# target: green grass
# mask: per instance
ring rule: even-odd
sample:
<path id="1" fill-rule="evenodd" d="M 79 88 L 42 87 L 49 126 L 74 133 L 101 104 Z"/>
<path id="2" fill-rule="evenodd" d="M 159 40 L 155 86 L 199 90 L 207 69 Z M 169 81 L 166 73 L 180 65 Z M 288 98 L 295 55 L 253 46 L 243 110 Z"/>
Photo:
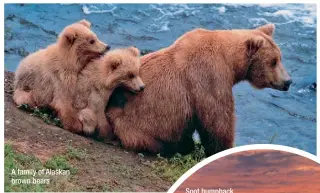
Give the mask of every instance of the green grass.
<path id="1" fill-rule="evenodd" d="M 111 190 L 111 188 L 106 184 L 104 185 L 103 186 L 103 192 L 110 192 Z"/>
<path id="2" fill-rule="evenodd" d="M 65 155 L 55 155 L 44 164 L 45 167 L 51 169 L 56 170 L 54 169 L 70 170 L 71 174 L 75 174 L 77 171 L 77 169 L 71 166 L 69 162 L 73 160 L 74 159 L 78 160 L 82 160 L 86 159 L 87 155 L 86 150 L 85 148 L 84 150 L 73 147 L 69 144 L 66 151 Z"/>
<path id="3" fill-rule="evenodd" d="M 32 116 L 35 116 L 41 118 L 44 122 L 48 124 L 57 126 L 61 128 L 63 128 L 63 126 L 60 120 L 55 114 L 55 113 L 52 109 L 44 107 L 37 108 L 32 108 L 28 105 L 27 104 L 23 104 L 23 105 L 18 106 L 18 108 L 31 113 Z"/>
<path id="4" fill-rule="evenodd" d="M 5 181 L 5 192 L 26 192 L 44 191 L 44 185 L 38 184 L 23 184 L 13 185 L 11 181 L 11 179 L 30 179 L 30 176 L 20 175 L 16 175 L 12 172 L 13 170 L 22 169 L 40 169 L 42 165 L 40 161 L 35 157 L 31 155 L 28 155 L 17 153 L 13 150 L 12 146 L 8 144 L 5 144 L 5 167 L 4 165 L 5 171 L 5 177 L 4 175 Z"/>
<path id="5" fill-rule="evenodd" d="M 160 175 L 167 180 L 171 181 L 173 183 L 179 178 L 187 171 L 205 158 L 204 148 L 200 144 L 196 143 L 196 147 L 194 151 L 190 154 L 183 156 L 179 154 L 177 154 L 171 158 L 164 158 L 159 156 L 157 161 L 153 164 L 153 167 L 157 174 Z"/>
<path id="6" fill-rule="evenodd" d="M 5 143 L 5 173 L 5 192 L 32 192 L 53 191 L 57 191 L 64 190 L 60 187 L 67 182 L 70 177 L 77 173 L 77 169 L 73 167 L 69 162 L 73 159 L 83 159 L 85 155 L 85 152 L 70 146 L 67 151 L 65 155 L 55 155 L 43 164 L 39 159 L 32 155 L 19 153 L 14 150 L 12 145 Z M 50 179 L 50 184 L 35 184 L 31 183 L 27 184 L 12 184 L 12 179 L 21 179 L 25 180 L 30 179 L 32 180 L 33 176 L 27 175 L 18 175 L 17 170 L 28 170 L 32 169 L 36 171 L 43 169 L 50 169 L 54 170 L 58 169 L 69 170 L 71 175 L 69 176 L 58 176 L 40 175 L 37 174 L 33 177 L 36 179 Z M 13 169 L 15 172 L 14 174 Z"/>
<path id="7" fill-rule="evenodd" d="M 55 155 L 45 163 L 44 166 L 46 168 L 54 170 L 59 169 L 66 170 L 70 170 L 71 175 L 72 174 L 75 174 L 77 170 L 78 169 L 74 168 L 69 164 L 68 157 L 63 155 Z"/>
<path id="8" fill-rule="evenodd" d="M 67 154 L 68 158 L 73 159 L 81 160 L 85 160 L 87 157 L 87 150 L 85 149 L 82 150 L 82 149 L 75 148 L 70 145 L 68 145 L 67 152 Z"/>

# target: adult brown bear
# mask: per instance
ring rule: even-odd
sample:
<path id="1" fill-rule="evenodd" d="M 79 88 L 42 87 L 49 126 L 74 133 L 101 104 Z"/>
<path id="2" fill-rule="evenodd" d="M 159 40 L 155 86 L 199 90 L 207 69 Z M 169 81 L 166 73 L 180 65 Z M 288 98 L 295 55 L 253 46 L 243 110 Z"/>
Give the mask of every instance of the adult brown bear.
<path id="1" fill-rule="evenodd" d="M 234 101 L 232 93 L 232 88 L 236 83 L 246 80 L 258 89 L 267 88 L 273 88 L 278 90 L 287 91 L 292 81 L 281 63 L 281 54 L 279 48 L 272 39 L 275 27 L 272 23 L 252 30 L 219 30 L 213 31 L 202 29 L 196 29 L 185 34 L 168 47 L 142 57 L 141 62 L 140 75 L 146 86 L 144 92 L 135 95 L 119 88 L 114 93 L 107 109 L 107 116 L 114 129 L 115 134 L 119 137 L 124 147 L 137 150 L 147 150 L 155 153 L 160 152 L 172 153 L 177 152 L 188 153 L 194 149 L 192 137 L 193 132 L 197 130 L 199 134 L 207 156 L 226 149 L 233 147 L 235 132 L 235 118 Z"/>

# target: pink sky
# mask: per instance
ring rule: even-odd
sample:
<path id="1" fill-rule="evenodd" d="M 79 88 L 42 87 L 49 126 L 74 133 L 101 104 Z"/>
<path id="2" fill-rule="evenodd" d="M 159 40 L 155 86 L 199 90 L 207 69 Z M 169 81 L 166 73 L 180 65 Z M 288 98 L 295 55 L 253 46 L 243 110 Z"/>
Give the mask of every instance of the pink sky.
<path id="1" fill-rule="evenodd" d="M 200 193 L 201 193 L 201 188 L 208 189 L 223 188 L 227 189 L 232 188 L 234 193 L 320 193 L 320 165 L 317 163 L 301 156 L 285 152 L 269 150 L 250 151 L 242 152 L 230 155 L 212 162 L 200 169 L 192 175 L 178 188 L 177 192 L 186 192 L 186 188 L 193 189 L 200 188 Z"/>

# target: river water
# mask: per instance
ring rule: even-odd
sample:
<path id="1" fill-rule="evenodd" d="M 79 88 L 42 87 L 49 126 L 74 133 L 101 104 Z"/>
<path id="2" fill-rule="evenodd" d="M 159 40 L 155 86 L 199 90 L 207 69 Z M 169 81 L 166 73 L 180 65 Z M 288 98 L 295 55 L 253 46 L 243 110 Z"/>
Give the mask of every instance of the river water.
<path id="1" fill-rule="evenodd" d="M 100 39 L 110 44 L 113 48 L 133 45 L 143 50 L 156 50 L 168 46 L 181 35 L 190 30 L 199 27 L 210 29 L 220 29 L 253 28 L 268 23 L 273 23 L 277 26 L 274 38 L 282 51 L 283 57 L 283 63 L 292 78 L 293 82 L 289 92 L 281 92 L 270 89 L 256 90 L 247 83 L 240 83 L 233 88 L 236 105 L 237 122 L 236 127 L 236 145 L 271 143 L 285 145 L 298 148 L 316 154 L 316 21 L 316 4 L 245 4 L 241 5 L 237 4 L 5 4 L 5 69 L 14 72 L 22 57 L 55 41 L 57 36 L 64 26 L 84 18 L 92 22 L 92 27 Z"/>

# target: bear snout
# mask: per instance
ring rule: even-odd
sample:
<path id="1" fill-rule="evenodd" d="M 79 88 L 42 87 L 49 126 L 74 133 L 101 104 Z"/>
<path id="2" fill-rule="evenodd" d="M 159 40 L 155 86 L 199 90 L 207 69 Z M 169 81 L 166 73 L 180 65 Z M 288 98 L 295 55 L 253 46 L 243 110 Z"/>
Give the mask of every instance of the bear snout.
<path id="1" fill-rule="evenodd" d="M 141 85 L 143 86 L 140 86 L 140 91 L 143 91 L 145 87 L 145 85 Z"/>
<path id="2" fill-rule="evenodd" d="M 279 84 L 275 84 L 271 82 L 270 85 L 271 83 L 271 88 L 282 91 L 288 91 L 290 87 L 291 83 L 292 85 L 292 80 L 290 79 L 288 80 L 286 80 Z"/>
<path id="3" fill-rule="evenodd" d="M 111 49 L 111 46 L 107 45 L 105 45 L 101 53 L 101 54 L 105 54 L 107 52 Z"/>
<path id="4" fill-rule="evenodd" d="M 133 91 L 139 93 L 137 92 L 141 92 L 145 89 L 145 85 L 143 85 L 145 84 L 138 86 L 134 89 L 133 90 Z"/>
<path id="5" fill-rule="evenodd" d="M 284 91 L 288 91 L 291 84 L 292 84 L 292 80 L 290 79 L 285 81 L 284 82 Z"/>
<path id="6" fill-rule="evenodd" d="M 111 48 L 111 46 L 110 45 L 106 45 L 105 52 L 109 51 Z"/>

